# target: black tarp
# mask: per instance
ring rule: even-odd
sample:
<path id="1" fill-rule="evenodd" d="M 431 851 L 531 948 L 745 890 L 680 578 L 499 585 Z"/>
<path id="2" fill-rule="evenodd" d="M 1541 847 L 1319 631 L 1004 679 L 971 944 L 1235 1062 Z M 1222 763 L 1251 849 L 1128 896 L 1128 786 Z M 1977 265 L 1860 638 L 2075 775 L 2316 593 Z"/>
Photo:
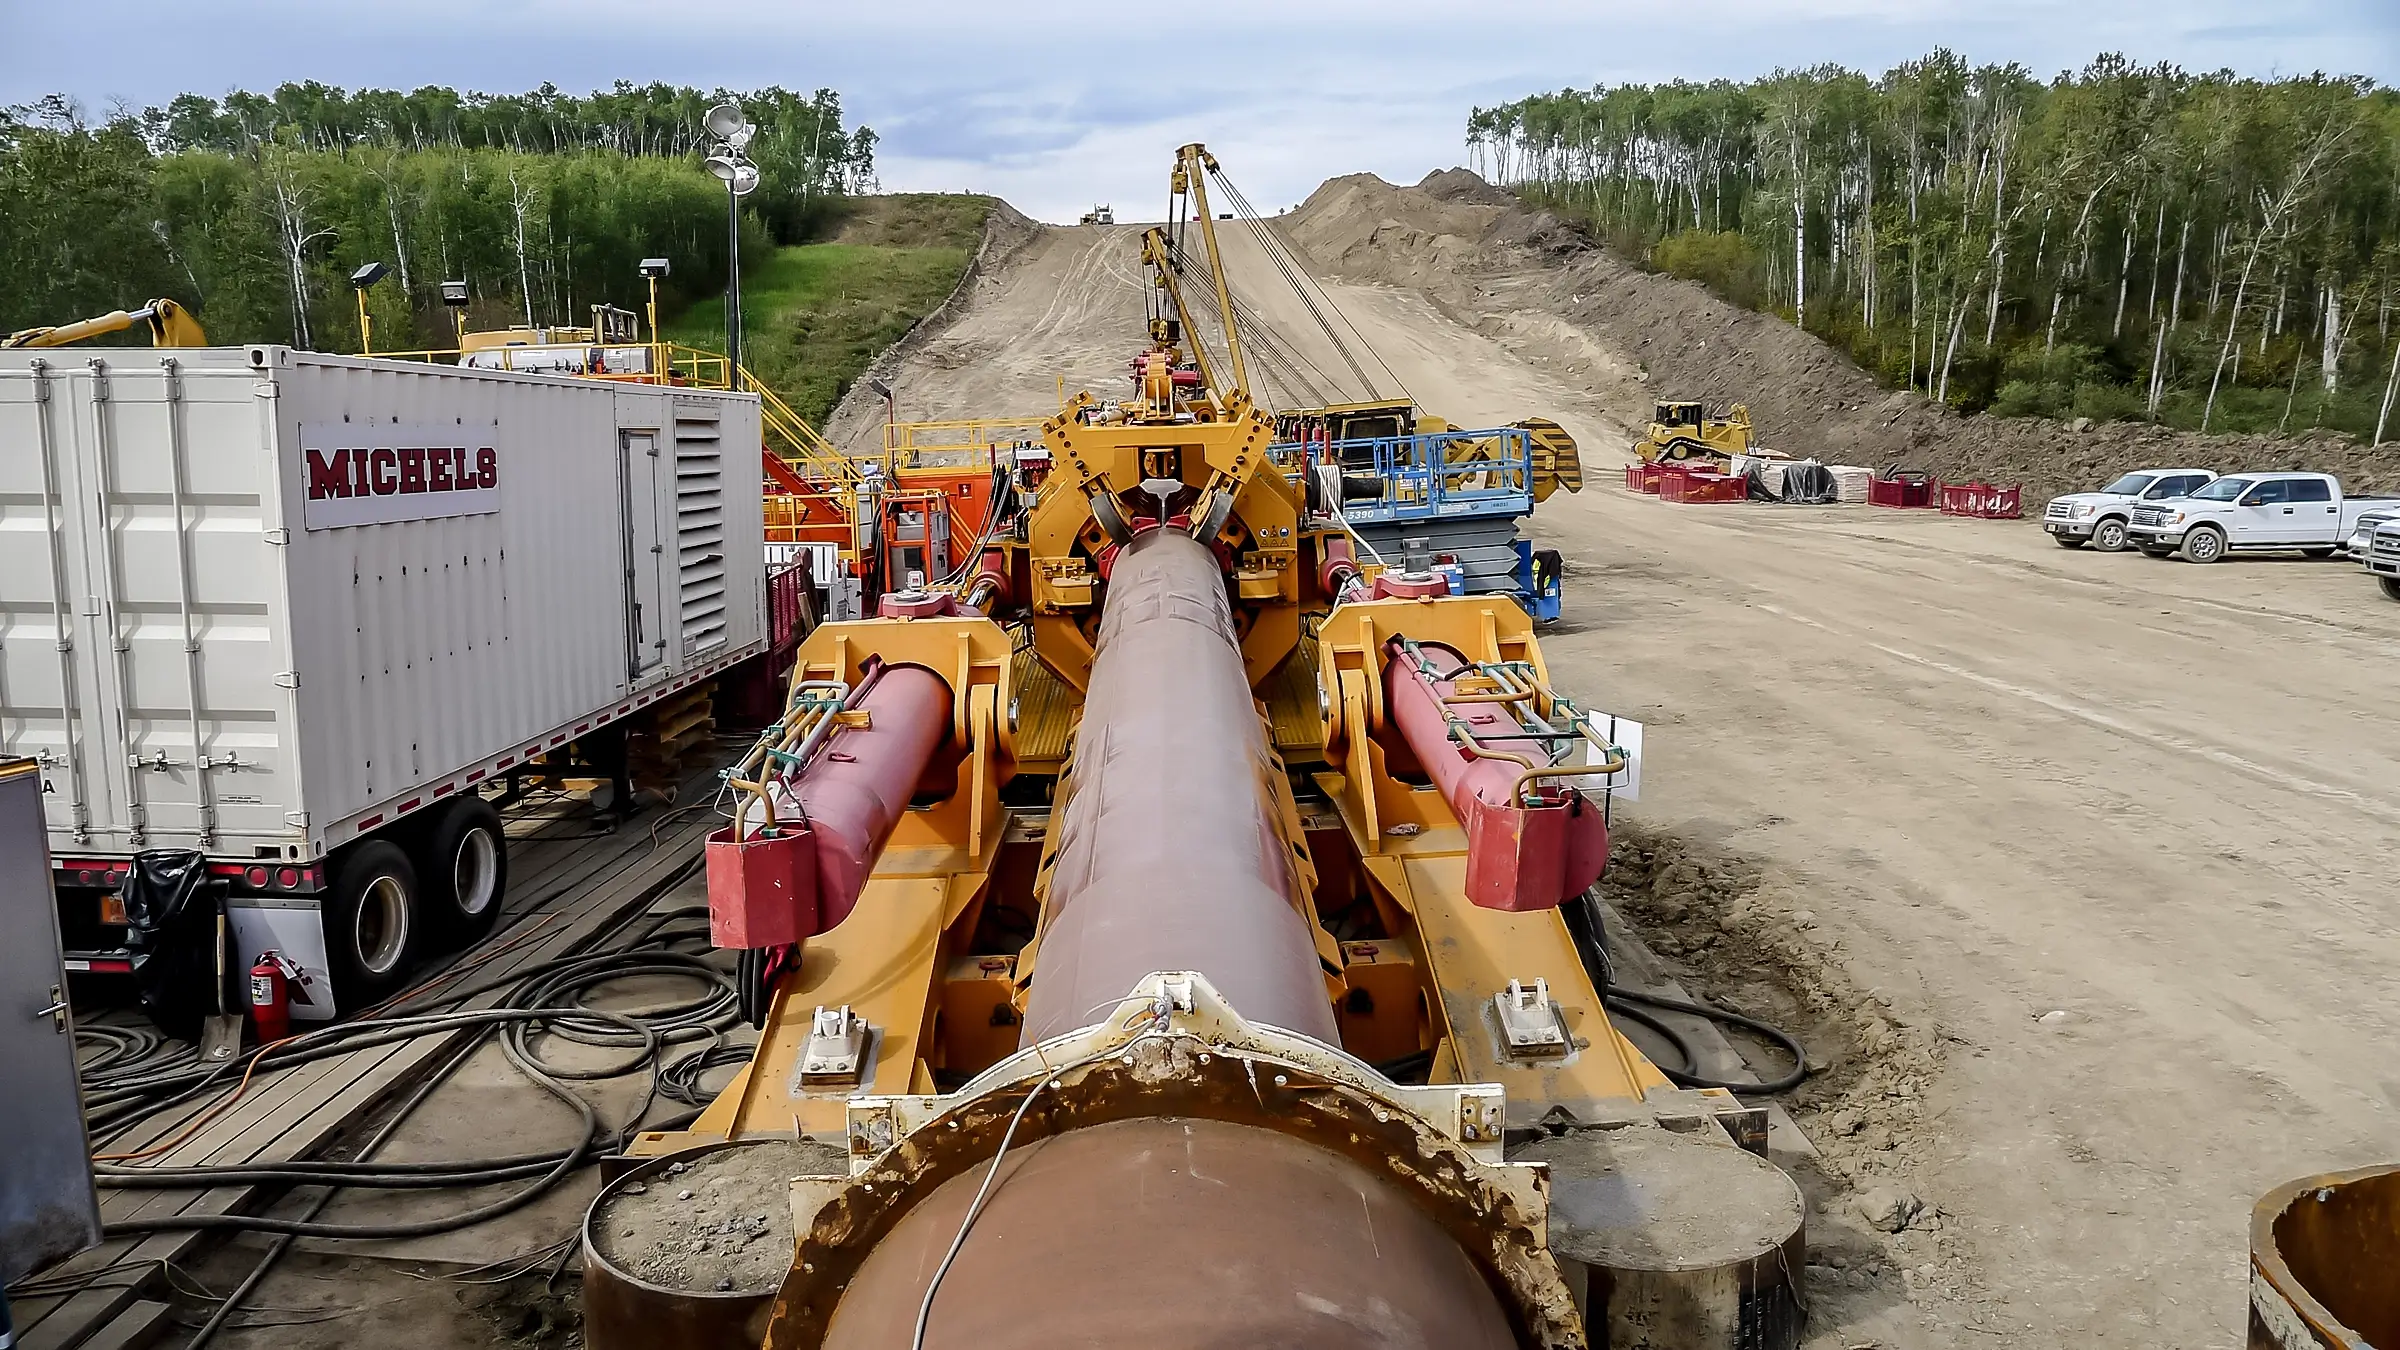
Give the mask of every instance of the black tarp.
<path id="1" fill-rule="evenodd" d="M 1823 465 L 1814 461 L 1798 461 L 1784 464 L 1782 474 L 1782 490 L 1780 495 L 1766 484 L 1763 467 L 1753 467 L 1748 476 L 1748 494 L 1751 500 L 1797 504 L 1828 504 L 1838 501 L 1838 487 L 1829 470 Z"/>
<path id="2" fill-rule="evenodd" d="M 174 1036 L 197 1039 L 202 1019 L 218 1010 L 223 993 L 216 984 L 227 963 L 219 961 L 219 889 L 209 884 L 205 857 L 197 851 L 153 850 L 135 854 L 124 889 L 128 934 L 126 944 L 142 1007 L 160 1029 Z"/>

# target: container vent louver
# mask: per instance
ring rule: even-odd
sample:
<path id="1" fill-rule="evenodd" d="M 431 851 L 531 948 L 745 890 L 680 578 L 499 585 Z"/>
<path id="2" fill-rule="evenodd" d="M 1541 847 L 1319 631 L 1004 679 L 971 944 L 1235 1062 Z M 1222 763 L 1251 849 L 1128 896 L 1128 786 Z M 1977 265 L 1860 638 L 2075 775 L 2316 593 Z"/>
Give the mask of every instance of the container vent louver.
<path id="1" fill-rule="evenodd" d="M 680 409 L 675 428 L 674 460 L 676 479 L 676 540 L 682 651 L 689 658 L 727 643 L 727 597 L 722 459 L 718 422 Z"/>

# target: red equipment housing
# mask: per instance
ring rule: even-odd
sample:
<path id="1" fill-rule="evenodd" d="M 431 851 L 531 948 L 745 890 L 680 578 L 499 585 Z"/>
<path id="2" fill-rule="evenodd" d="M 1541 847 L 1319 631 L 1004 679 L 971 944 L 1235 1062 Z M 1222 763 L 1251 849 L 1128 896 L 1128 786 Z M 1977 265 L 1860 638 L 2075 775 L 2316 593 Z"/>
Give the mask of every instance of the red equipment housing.
<path id="1" fill-rule="evenodd" d="M 1504 704 L 1458 693 L 1457 677 L 1474 673 L 1472 666 L 1452 650 L 1434 644 L 1415 648 L 1432 670 L 1421 669 L 1415 656 L 1396 639 L 1386 646 L 1385 697 L 1388 721 L 1456 814 L 1468 836 L 1466 895 L 1478 907 L 1509 911 L 1552 909 L 1588 888 L 1606 868 L 1609 835 L 1601 809 L 1580 791 L 1555 779 L 1524 786 L 1525 775 L 1555 766 L 1548 744 L 1531 736 Z M 1453 716 L 1481 745 L 1473 750 L 1452 736 Z"/>
<path id="2" fill-rule="evenodd" d="M 758 818 L 711 833 L 706 848 L 712 942 L 722 948 L 762 948 L 794 943 L 836 927 L 854 908 L 878 857 L 951 730 L 953 696 L 946 680 L 921 666 L 872 664 L 837 716 L 840 721 L 794 779 L 769 785 L 772 819 Z"/>

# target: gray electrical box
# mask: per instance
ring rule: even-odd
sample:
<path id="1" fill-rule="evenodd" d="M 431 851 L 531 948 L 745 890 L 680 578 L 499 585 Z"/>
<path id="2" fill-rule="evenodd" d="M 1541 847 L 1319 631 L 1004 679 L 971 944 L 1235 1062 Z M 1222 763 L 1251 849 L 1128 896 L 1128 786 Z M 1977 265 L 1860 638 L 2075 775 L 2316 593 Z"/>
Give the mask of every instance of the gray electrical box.
<path id="1" fill-rule="evenodd" d="M 0 1283 L 10 1283 L 99 1242 L 100 1216 L 90 1165 L 71 1019 L 67 1006 L 42 802 L 43 778 L 34 760 L 0 759 L 0 1084 L 0 1141 L 5 1141 L 6 1160 L 0 1167 Z"/>

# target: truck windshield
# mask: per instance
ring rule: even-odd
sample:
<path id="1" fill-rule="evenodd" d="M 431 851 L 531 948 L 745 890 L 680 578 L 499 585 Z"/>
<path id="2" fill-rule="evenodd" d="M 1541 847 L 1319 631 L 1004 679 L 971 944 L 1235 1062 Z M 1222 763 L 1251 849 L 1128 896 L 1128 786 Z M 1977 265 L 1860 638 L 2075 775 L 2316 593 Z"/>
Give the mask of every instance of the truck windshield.
<path id="1" fill-rule="evenodd" d="M 2103 493 L 2133 496 L 2137 496 L 2155 480 L 2155 475 L 2136 473 L 2128 473 L 2101 489 Z"/>
<path id="2" fill-rule="evenodd" d="M 2228 477 L 2214 480 L 2190 494 L 2195 500 L 2230 501 L 2237 498 L 2252 485 L 2254 480 L 2241 477 Z"/>

